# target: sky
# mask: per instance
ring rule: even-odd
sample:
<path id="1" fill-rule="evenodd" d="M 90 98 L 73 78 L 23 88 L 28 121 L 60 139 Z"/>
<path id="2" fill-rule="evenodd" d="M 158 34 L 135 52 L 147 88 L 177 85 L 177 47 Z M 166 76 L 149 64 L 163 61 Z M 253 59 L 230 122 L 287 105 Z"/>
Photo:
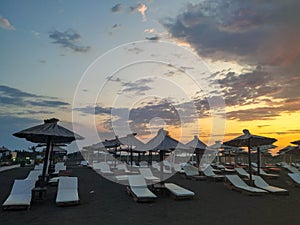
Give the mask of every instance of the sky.
<path id="1" fill-rule="evenodd" d="M 146 142 L 162 127 L 168 130 L 171 136 L 185 143 L 191 140 L 195 134 L 207 144 L 212 144 L 217 140 L 226 141 L 242 134 L 242 129 L 249 129 L 251 133 L 278 139 L 273 153 L 299 139 L 300 123 L 300 49 L 299 40 L 300 2 L 296 0 L 258 0 L 250 1 L 228 0 L 176 0 L 116 1 L 48 0 L 44 1 L 32 0 L 1 0 L 0 8 L 0 145 L 12 149 L 26 149 L 34 144 L 15 137 L 11 134 L 26 128 L 43 123 L 43 120 L 54 117 L 60 119 L 59 124 L 73 130 L 86 139 L 68 146 L 70 151 L 108 139 L 134 132 L 142 140 Z"/>

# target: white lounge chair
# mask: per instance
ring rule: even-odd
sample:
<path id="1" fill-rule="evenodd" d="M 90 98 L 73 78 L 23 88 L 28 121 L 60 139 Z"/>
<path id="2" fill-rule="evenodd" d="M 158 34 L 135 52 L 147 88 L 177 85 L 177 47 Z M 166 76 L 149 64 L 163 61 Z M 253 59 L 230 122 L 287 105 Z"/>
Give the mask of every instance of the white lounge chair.
<path id="1" fill-rule="evenodd" d="M 227 173 L 232 173 L 236 171 L 233 169 L 229 169 L 223 165 L 221 164 L 217 164 L 216 166 L 218 169 Z"/>
<path id="2" fill-rule="evenodd" d="M 65 167 L 64 162 L 59 162 L 55 164 L 55 171 L 52 173 L 50 174 L 56 176 L 61 172 L 59 171 L 66 171 L 66 165 Z"/>
<path id="3" fill-rule="evenodd" d="M 184 171 L 181 164 L 175 163 L 173 164 L 172 165 L 172 166 L 174 170 L 175 171 L 182 174 L 184 173 Z"/>
<path id="4" fill-rule="evenodd" d="M 198 180 L 202 180 L 206 179 L 206 176 L 203 176 L 199 175 L 199 171 L 198 168 L 193 166 L 189 164 L 185 164 L 183 167 L 184 172 L 186 177 L 191 179 Z"/>
<path id="5" fill-rule="evenodd" d="M 164 183 L 165 188 L 167 189 L 174 199 L 181 199 L 192 198 L 195 194 L 195 193 L 191 191 L 177 185 L 173 183 Z"/>
<path id="6" fill-rule="evenodd" d="M 280 176 L 277 174 L 273 174 L 267 173 L 262 169 L 260 169 L 260 174 L 259 175 L 264 177 L 265 178 L 271 178 L 269 179 L 273 178 L 277 178 Z M 254 168 L 256 167 L 252 168 L 254 172 L 258 173 L 258 168 Z"/>
<path id="7" fill-rule="evenodd" d="M 163 160 L 163 165 L 164 171 L 162 172 L 170 174 L 172 173 L 172 166 L 169 161 L 165 160 Z"/>
<path id="8" fill-rule="evenodd" d="M 42 170 L 43 168 L 43 164 L 37 164 L 36 166 L 35 164 L 34 170 Z"/>
<path id="9" fill-rule="evenodd" d="M 296 168 L 290 165 L 285 162 L 281 162 L 281 166 L 286 169 L 290 172 L 293 173 L 300 173 L 300 171 Z"/>
<path id="10" fill-rule="evenodd" d="M 237 175 L 225 175 L 226 178 L 226 182 L 225 183 L 227 187 L 233 190 L 235 190 L 239 191 L 244 192 L 250 195 L 260 195 L 268 193 L 267 191 L 254 187 L 252 187 L 248 185 Z"/>
<path id="11" fill-rule="evenodd" d="M 172 172 L 172 167 L 170 163 L 168 161 L 164 160 L 163 163 L 162 167 L 163 169 L 163 173 L 171 174 Z M 161 163 L 163 162 L 158 162 L 160 163 L 156 163 L 152 164 L 152 167 L 158 170 L 159 171 L 161 171 Z"/>
<path id="12" fill-rule="evenodd" d="M 145 168 L 143 167 L 147 168 L 148 166 L 148 162 L 144 161 L 142 161 L 139 163 L 139 167 L 142 167 Z"/>
<path id="13" fill-rule="evenodd" d="M 240 167 L 236 167 L 235 170 L 238 174 L 238 175 L 242 177 L 249 178 L 250 175 L 249 174 L 246 170 Z"/>
<path id="14" fill-rule="evenodd" d="M 78 185 L 78 178 L 76 177 L 60 177 L 57 190 L 56 203 L 56 204 L 61 205 L 79 204 Z"/>
<path id="15" fill-rule="evenodd" d="M 158 177 L 154 176 L 150 168 L 139 168 L 139 170 L 141 174 L 146 180 L 155 182 L 159 182 L 161 180 Z"/>
<path id="16" fill-rule="evenodd" d="M 3 210 L 10 209 L 10 208 L 14 209 L 23 208 L 29 209 L 30 207 L 32 196 L 32 190 L 35 186 L 35 180 L 29 179 L 26 179 L 22 180 L 15 180 L 11 191 L 9 196 L 8 197 L 2 205 Z"/>
<path id="17" fill-rule="evenodd" d="M 115 174 L 111 171 L 109 164 L 105 162 L 101 162 L 99 163 L 94 163 L 93 165 L 93 169 L 95 170 L 99 170 L 102 174 L 107 175 L 111 175 Z"/>
<path id="18" fill-rule="evenodd" d="M 128 193 L 133 197 L 135 201 L 140 202 L 145 202 L 154 201 L 157 197 L 155 194 L 148 189 L 146 182 L 143 176 L 141 175 L 128 175 L 129 186 L 127 188 Z"/>
<path id="19" fill-rule="evenodd" d="M 80 165 L 83 166 L 88 166 L 88 161 L 84 160 L 80 162 Z"/>
<path id="20" fill-rule="evenodd" d="M 252 177 L 254 181 L 255 186 L 262 189 L 274 194 L 286 194 L 286 196 L 289 192 L 285 189 L 269 185 L 264 179 L 259 176 L 253 175 Z"/>
<path id="21" fill-rule="evenodd" d="M 203 174 L 207 177 L 212 179 L 216 181 L 224 181 L 224 177 L 225 179 L 224 175 L 219 175 L 215 174 L 212 167 L 211 166 L 207 166 L 209 167 L 205 167 L 207 168 L 203 170 Z"/>
<path id="22" fill-rule="evenodd" d="M 28 180 L 35 180 L 35 182 L 38 181 L 39 177 L 42 173 L 42 171 L 38 170 L 31 170 L 25 179 Z"/>
<path id="23" fill-rule="evenodd" d="M 294 182 L 297 186 L 300 186 L 300 173 L 288 173 L 288 175 Z"/>
<path id="24" fill-rule="evenodd" d="M 119 164 L 115 167 L 119 170 L 124 171 L 124 173 L 129 174 L 135 174 L 139 172 L 128 170 L 128 169 L 126 165 L 127 164 L 121 163 L 123 164 Z"/>

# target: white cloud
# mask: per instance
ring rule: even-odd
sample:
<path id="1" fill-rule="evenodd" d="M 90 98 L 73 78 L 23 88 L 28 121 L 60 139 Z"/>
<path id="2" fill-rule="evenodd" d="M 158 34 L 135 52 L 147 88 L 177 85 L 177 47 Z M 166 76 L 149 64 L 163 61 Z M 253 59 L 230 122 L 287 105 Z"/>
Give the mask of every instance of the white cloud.
<path id="1" fill-rule="evenodd" d="M 0 27 L 4 29 L 11 30 L 16 30 L 11 24 L 8 19 L 4 18 L 5 17 L 0 16 Z"/>

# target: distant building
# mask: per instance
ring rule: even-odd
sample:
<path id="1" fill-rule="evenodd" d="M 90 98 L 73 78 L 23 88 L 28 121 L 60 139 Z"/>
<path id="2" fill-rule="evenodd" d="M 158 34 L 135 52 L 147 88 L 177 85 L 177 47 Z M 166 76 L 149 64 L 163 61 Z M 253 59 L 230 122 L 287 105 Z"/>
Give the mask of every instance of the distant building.
<path id="1" fill-rule="evenodd" d="M 7 156 L 11 154 L 11 151 L 7 148 L 3 146 L 1 147 L 0 148 L 0 157 L 4 157 Z"/>

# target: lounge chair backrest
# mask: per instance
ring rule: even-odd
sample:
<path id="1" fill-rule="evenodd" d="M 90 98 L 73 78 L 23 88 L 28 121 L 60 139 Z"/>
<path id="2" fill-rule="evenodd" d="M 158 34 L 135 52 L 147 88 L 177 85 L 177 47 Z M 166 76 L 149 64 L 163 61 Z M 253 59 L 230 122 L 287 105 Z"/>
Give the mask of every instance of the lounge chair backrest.
<path id="1" fill-rule="evenodd" d="M 242 168 L 236 167 L 235 169 L 240 175 L 247 176 L 249 175 L 247 171 L 246 171 Z"/>
<path id="2" fill-rule="evenodd" d="M 295 173 L 299 173 L 300 171 L 296 168 L 292 166 L 290 166 L 290 165 L 286 167 L 290 172 Z"/>
<path id="3" fill-rule="evenodd" d="M 35 165 L 34 170 L 42 170 L 43 168 L 43 164 L 37 164 L 39 165 Z"/>
<path id="4" fill-rule="evenodd" d="M 142 161 L 138 164 L 142 167 L 148 167 L 148 162 L 144 161 Z"/>
<path id="5" fill-rule="evenodd" d="M 199 173 L 198 168 L 188 164 L 187 164 L 183 166 L 184 172 L 185 172 L 187 176 L 192 176 L 199 175 Z"/>
<path id="6" fill-rule="evenodd" d="M 55 171 L 58 172 L 62 170 L 66 170 L 66 165 L 65 167 L 64 163 L 60 162 L 58 163 L 56 163 L 55 166 Z"/>
<path id="7" fill-rule="evenodd" d="M 62 176 L 62 178 L 61 176 L 59 180 L 58 187 L 60 189 L 77 189 L 78 183 L 78 178 L 76 177 L 66 177 Z"/>
<path id="8" fill-rule="evenodd" d="M 179 164 L 173 164 L 173 167 L 175 171 L 181 171 L 182 169 L 181 165 Z"/>
<path id="9" fill-rule="evenodd" d="M 130 172 L 127 167 L 126 164 L 122 163 L 123 164 L 119 164 L 115 167 L 119 170 L 124 170 L 126 172 Z"/>
<path id="10" fill-rule="evenodd" d="M 252 176 L 253 181 L 254 179 L 254 184 L 259 187 L 267 187 L 269 186 L 268 183 L 267 183 L 263 180 L 264 179 L 259 176 L 253 175 Z"/>
<path id="11" fill-rule="evenodd" d="M 99 170 L 100 168 L 100 163 L 93 163 L 92 167 L 94 168 L 92 169 Z"/>
<path id="12" fill-rule="evenodd" d="M 110 169 L 109 165 L 105 162 L 100 162 L 99 164 L 101 172 L 102 171 L 110 171 Z"/>
<path id="13" fill-rule="evenodd" d="M 139 168 L 141 174 L 145 177 L 152 177 L 153 175 L 153 174 L 150 168 Z"/>
<path id="14" fill-rule="evenodd" d="M 164 166 L 171 168 L 172 168 L 172 166 L 170 162 L 166 160 L 163 161 Z"/>
<path id="15" fill-rule="evenodd" d="M 254 162 L 251 162 L 252 167 L 253 167 L 257 168 L 258 166 L 258 164 Z"/>
<path id="16" fill-rule="evenodd" d="M 128 177 L 129 185 L 132 187 L 146 187 L 147 185 L 145 180 L 143 176 L 141 175 L 129 175 Z"/>
<path id="17" fill-rule="evenodd" d="M 213 176 L 216 174 L 213 172 L 213 168 L 210 166 L 209 166 L 202 172 L 207 176 Z"/>
<path id="18" fill-rule="evenodd" d="M 30 180 L 32 179 L 36 181 L 37 181 L 39 176 L 40 176 L 42 172 L 39 170 L 34 170 L 30 171 L 28 175 L 25 179 L 28 180 L 26 179 Z"/>
<path id="19" fill-rule="evenodd" d="M 226 178 L 234 185 L 238 187 L 244 186 L 248 186 L 247 185 L 238 175 L 226 175 Z"/>
<path id="20" fill-rule="evenodd" d="M 13 187 L 11 191 L 11 194 L 27 194 L 31 195 L 31 192 L 32 190 L 35 186 L 35 180 L 30 179 L 26 179 L 22 180 L 16 179 L 14 182 Z"/>

